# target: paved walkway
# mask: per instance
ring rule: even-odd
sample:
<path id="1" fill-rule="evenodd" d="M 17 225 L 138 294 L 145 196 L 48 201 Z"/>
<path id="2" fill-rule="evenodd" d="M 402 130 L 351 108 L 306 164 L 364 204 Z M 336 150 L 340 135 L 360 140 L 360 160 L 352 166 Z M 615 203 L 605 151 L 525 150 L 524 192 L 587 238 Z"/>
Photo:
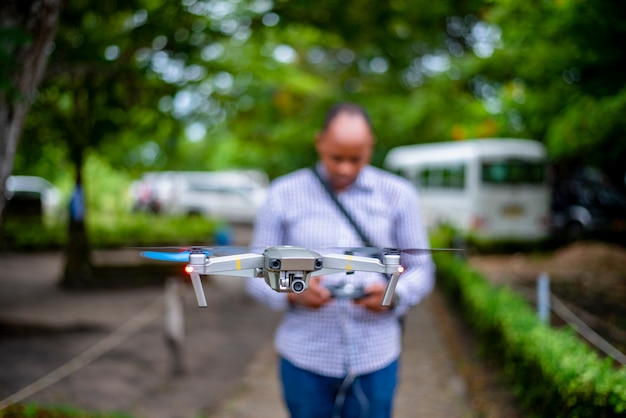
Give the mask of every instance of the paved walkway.
<path id="1" fill-rule="evenodd" d="M 62 268 L 62 256 L 57 253 L 0 254 L 0 402 L 26 388 L 24 403 L 64 404 L 95 411 L 123 411 L 144 418 L 190 418 L 205 416 L 212 418 L 286 417 L 277 385 L 272 335 L 280 316 L 256 304 L 245 295 L 241 280 L 230 278 L 215 278 L 206 285 L 209 308 L 197 309 L 191 288 L 185 284 L 180 291 L 185 328 L 184 344 L 181 351 L 185 374 L 172 376 L 173 357 L 164 338 L 164 322 L 166 307 L 163 288 L 153 288 L 81 292 L 64 292 L 55 287 Z M 400 381 L 395 417 L 466 418 L 474 416 L 468 402 L 464 380 L 458 375 L 436 313 L 441 308 L 439 296 L 435 294 L 408 314 Z M 96 253 L 95 261 L 99 263 L 137 262 L 132 253 Z M 38 387 L 30 386 L 39 380 Z"/>
<path id="2" fill-rule="evenodd" d="M 395 407 L 395 418 L 469 418 L 475 416 L 470 407 L 466 395 L 465 381 L 455 372 L 455 366 L 441 334 L 432 311 L 439 302 L 435 295 L 413 310 L 407 318 L 401 373 L 401 381 Z M 210 418 L 228 418 L 287 417 L 286 409 L 277 401 L 280 397 L 278 382 L 275 378 L 276 357 L 270 344 L 267 344 L 259 353 L 248 369 L 238 389 Z"/>

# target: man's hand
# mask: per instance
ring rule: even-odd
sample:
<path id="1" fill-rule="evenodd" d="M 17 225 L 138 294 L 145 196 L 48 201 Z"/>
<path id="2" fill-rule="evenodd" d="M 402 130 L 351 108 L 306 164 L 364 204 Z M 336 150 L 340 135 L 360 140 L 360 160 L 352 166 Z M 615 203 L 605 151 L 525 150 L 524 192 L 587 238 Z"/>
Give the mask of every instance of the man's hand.
<path id="1" fill-rule="evenodd" d="M 321 285 L 321 276 L 317 276 L 309 279 L 309 284 L 307 289 L 301 293 L 289 293 L 287 295 L 289 302 L 299 304 L 307 307 L 316 309 L 321 307 L 332 300 L 330 291 Z"/>
<path id="2" fill-rule="evenodd" d="M 364 289 L 366 296 L 360 299 L 355 300 L 354 303 L 362 306 L 372 311 L 376 312 L 380 312 L 385 311 L 390 309 L 390 307 L 382 306 L 382 303 L 386 289 L 386 285 L 379 283 L 375 283 L 370 285 L 369 285 Z"/>

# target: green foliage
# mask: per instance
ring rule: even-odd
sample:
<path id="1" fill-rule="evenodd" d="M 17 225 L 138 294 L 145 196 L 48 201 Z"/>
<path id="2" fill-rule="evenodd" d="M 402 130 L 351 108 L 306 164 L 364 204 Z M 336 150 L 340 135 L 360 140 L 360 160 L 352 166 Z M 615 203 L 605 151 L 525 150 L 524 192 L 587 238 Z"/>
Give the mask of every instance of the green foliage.
<path id="1" fill-rule="evenodd" d="M 381 2 L 369 0 L 352 0 L 343 2 L 299 0 L 298 1 L 277 1 L 274 9 L 286 27 L 303 26 L 316 29 L 328 35 L 327 42 L 319 41 L 312 45 L 324 52 L 324 59 L 315 69 L 325 73 L 347 92 L 371 94 L 375 89 L 377 93 L 407 92 L 402 86 L 400 74 L 417 58 L 426 53 L 442 47 L 442 39 L 445 39 L 446 18 L 455 15 L 463 15 L 476 12 L 481 2 L 448 0 L 435 2 L 395 0 L 391 2 Z M 388 63 L 388 70 L 378 71 L 376 65 L 381 59 Z M 344 85 L 347 80 L 357 81 L 357 85 Z"/>
<path id="2" fill-rule="evenodd" d="M 131 211 L 132 205 L 130 191 L 131 180 L 130 176 L 126 173 L 113 169 L 109 163 L 98 154 L 90 154 L 85 164 L 84 173 L 84 181 L 86 185 L 86 199 L 89 212 L 88 216 L 98 216 L 102 220 L 107 219 L 114 220 L 116 217 L 123 216 Z"/>
<path id="3" fill-rule="evenodd" d="M 59 406 L 43 406 L 35 404 L 14 404 L 0 411 L 0 417 L 5 418 L 131 418 L 131 415 L 118 412 L 90 412 L 69 407 Z"/>
<path id="4" fill-rule="evenodd" d="M 194 245 L 211 245 L 214 241 L 214 234 L 219 225 L 216 221 L 209 220 L 199 216 L 191 217 L 170 217 L 141 213 L 113 217 L 103 216 L 94 217 L 89 223 L 89 235 L 92 243 L 96 248 L 111 247 L 138 246 L 171 245 L 185 246 Z"/>
<path id="5" fill-rule="evenodd" d="M 569 168 L 584 164 L 602 166 L 616 184 L 623 185 L 624 170 L 623 163 L 626 148 L 622 145 L 626 129 L 623 116 L 624 106 L 624 80 L 617 69 L 626 65 L 626 56 L 616 48 L 615 40 L 626 37 L 626 8 L 623 3 L 606 0 L 574 1 L 542 1 L 518 2 L 501 0 L 492 2 L 485 19 L 502 28 L 502 47 L 490 58 L 482 62 L 478 71 L 499 93 L 498 98 L 505 105 L 499 114 L 512 116 L 518 128 L 518 134 L 544 141 L 554 162 Z M 506 86 L 518 85 L 514 100 L 507 100 L 508 93 L 513 91 Z"/>
<path id="6" fill-rule="evenodd" d="M 0 95 L 6 95 L 10 97 L 17 93 L 12 81 L 12 74 L 17 70 L 14 62 L 11 58 L 17 49 L 26 45 L 31 42 L 29 34 L 21 28 L 5 26 L 0 28 Z"/>
<path id="7" fill-rule="evenodd" d="M 89 217 L 88 224 L 89 241 L 93 249 L 138 246 L 173 245 L 179 246 L 200 245 L 209 245 L 213 243 L 216 230 L 221 226 L 218 222 L 199 217 L 168 217 L 142 213 L 131 213 L 113 216 L 98 213 Z M 8 218 L 3 224 L 0 235 L 1 239 L 0 251 L 50 250 L 57 250 L 62 248 L 66 245 L 67 237 L 67 227 L 64 221 L 51 224 L 45 224 L 27 219 L 14 219 Z"/>
<path id="8" fill-rule="evenodd" d="M 624 56 L 614 39 L 624 38 L 624 5 L 607 0 L 539 2 L 487 1 L 412 1 L 374 2 L 366 0 L 343 2 L 277 1 L 271 10 L 264 2 L 149 1 L 71 2 L 65 6 L 46 79 L 27 122 L 16 170 L 37 166 L 49 171 L 53 160 L 73 161 L 77 149 L 93 148 L 118 169 L 137 175 L 144 170 L 171 169 L 212 169 L 230 166 L 256 166 L 267 170 L 273 177 L 313 161 L 311 142 L 327 108 L 334 102 L 348 100 L 365 104 L 372 114 L 379 142 L 374 162 L 379 165 L 388 149 L 401 144 L 492 136 L 528 137 L 546 142 L 553 161 L 589 161 L 609 168 L 614 178 L 624 174 L 619 164 L 623 157 L 623 79 L 615 69 L 624 67 Z M 206 131 L 190 142 L 184 130 L 194 124 Z M 609 154 L 597 151 L 608 147 L 616 151 Z"/>
<path id="9" fill-rule="evenodd" d="M 67 230 L 62 223 L 48 224 L 43 223 L 39 220 L 25 219 L 14 219 L 9 217 L 4 220 L 0 230 L 0 250 L 9 251 L 40 250 L 56 249 L 64 247 L 67 238 Z"/>
<path id="10" fill-rule="evenodd" d="M 493 288 L 485 279 L 466 264 L 445 255 L 437 254 L 436 261 L 440 282 L 445 291 L 460 307 L 465 318 L 478 333 L 487 356 L 499 359 L 510 382 L 514 384 L 520 401 L 532 416 L 571 417 L 619 417 L 626 411 L 626 369 L 616 370 L 609 361 L 599 359 L 597 354 L 569 330 L 555 330 L 539 322 L 534 311 L 521 298 L 506 287 Z"/>
<path id="11" fill-rule="evenodd" d="M 548 148 L 551 154 L 563 158 L 577 159 L 586 156 L 586 161 L 593 165 L 610 165 L 614 166 L 623 163 L 623 157 L 626 153 L 626 143 L 622 140 L 626 134 L 626 121 L 623 117 L 626 112 L 626 87 L 612 95 L 597 99 L 589 96 L 579 96 L 550 127 L 546 135 Z M 598 149 L 611 149 L 610 153 L 603 152 L 599 154 Z"/>
<path id="12" fill-rule="evenodd" d="M 48 70 L 26 122 L 15 165 L 15 173 L 41 175 L 66 187 L 68 174 L 90 161 L 96 155 L 112 169 L 106 176 L 136 178 L 143 171 L 174 169 L 208 170 L 235 167 L 256 167 L 266 170 L 272 178 L 316 161 L 313 140 L 330 105 L 342 100 L 362 103 L 371 113 L 377 141 L 373 163 L 380 166 L 388 149 L 404 144 L 496 136 L 524 137 L 544 141 L 555 164 L 589 163 L 607 168 L 612 179 L 623 184 L 626 128 L 623 116 L 626 100 L 623 78 L 618 70 L 626 64 L 619 42 L 626 34 L 626 6 L 610 0 L 573 1 L 447 0 L 433 3 L 424 0 L 380 2 L 359 0 L 345 2 L 298 0 L 257 1 L 197 0 L 181 1 L 145 0 L 90 2 L 81 0 L 65 3 Z M 99 211 L 98 205 L 123 207 L 125 193 L 119 187 L 95 185 L 90 176 L 84 175 L 90 213 Z M 23 42 L 18 33 L 2 32 L 0 38 Z"/>

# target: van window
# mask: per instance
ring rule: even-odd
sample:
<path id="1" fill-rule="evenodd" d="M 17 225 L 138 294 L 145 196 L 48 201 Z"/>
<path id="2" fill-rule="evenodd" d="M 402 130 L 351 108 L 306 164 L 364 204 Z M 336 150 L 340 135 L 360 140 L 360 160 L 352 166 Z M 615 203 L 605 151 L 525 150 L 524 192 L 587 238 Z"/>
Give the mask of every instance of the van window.
<path id="1" fill-rule="evenodd" d="M 536 162 L 516 160 L 505 160 L 503 161 L 484 161 L 481 166 L 481 174 L 482 182 L 488 184 L 500 184 L 504 185 L 517 184 L 543 184 L 545 181 L 545 165 L 541 162 Z"/>
<path id="2" fill-rule="evenodd" d="M 427 188 L 461 189 L 465 187 L 465 166 L 460 164 L 458 165 L 431 167 L 426 167 L 417 173 L 417 183 L 420 187 Z"/>

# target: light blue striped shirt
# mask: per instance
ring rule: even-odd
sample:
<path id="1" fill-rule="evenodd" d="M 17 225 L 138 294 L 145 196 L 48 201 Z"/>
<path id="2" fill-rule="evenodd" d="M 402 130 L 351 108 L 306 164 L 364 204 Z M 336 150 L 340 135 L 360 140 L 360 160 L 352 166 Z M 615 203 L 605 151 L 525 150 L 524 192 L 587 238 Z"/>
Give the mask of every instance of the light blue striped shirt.
<path id="1" fill-rule="evenodd" d="M 401 331 L 397 318 L 430 293 L 434 285 L 434 265 L 429 253 L 414 254 L 402 253 L 401 262 L 406 270 L 400 277 L 396 290 L 401 302 L 393 310 L 376 313 L 355 305 L 349 300 L 335 300 L 319 309 L 313 309 L 289 303 L 286 294 L 273 291 L 261 278 L 251 278 L 247 280 L 248 291 L 254 298 L 273 309 L 286 311 L 275 335 L 275 347 L 279 354 L 297 366 L 325 376 L 342 377 L 349 373 L 360 375 L 374 371 L 386 366 L 399 357 L 401 349 Z M 354 247 L 363 245 L 357 233 L 337 208 L 319 181 L 309 169 L 302 169 L 275 180 L 270 187 L 268 198 L 258 216 L 251 246 L 263 248 L 274 245 L 291 245 L 317 250 L 326 247 Z M 412 184 L 399 177 L 370 165 L 362 169 L 356 182 L 338 195 L 339 199 L 374 244 L 379 247 L 408 248 L 429 248 L 428 238 L 421 220 L 417 194 Z M 385 280 L 380 273 L 357 272 L 349 275 L 341 273 L 324 276 L 321 284 L 329 286 L 341 283 L 351 283 L 357 286 Z M 321 174 L 327 176 L 323 166 L 317 164 Z"/>

